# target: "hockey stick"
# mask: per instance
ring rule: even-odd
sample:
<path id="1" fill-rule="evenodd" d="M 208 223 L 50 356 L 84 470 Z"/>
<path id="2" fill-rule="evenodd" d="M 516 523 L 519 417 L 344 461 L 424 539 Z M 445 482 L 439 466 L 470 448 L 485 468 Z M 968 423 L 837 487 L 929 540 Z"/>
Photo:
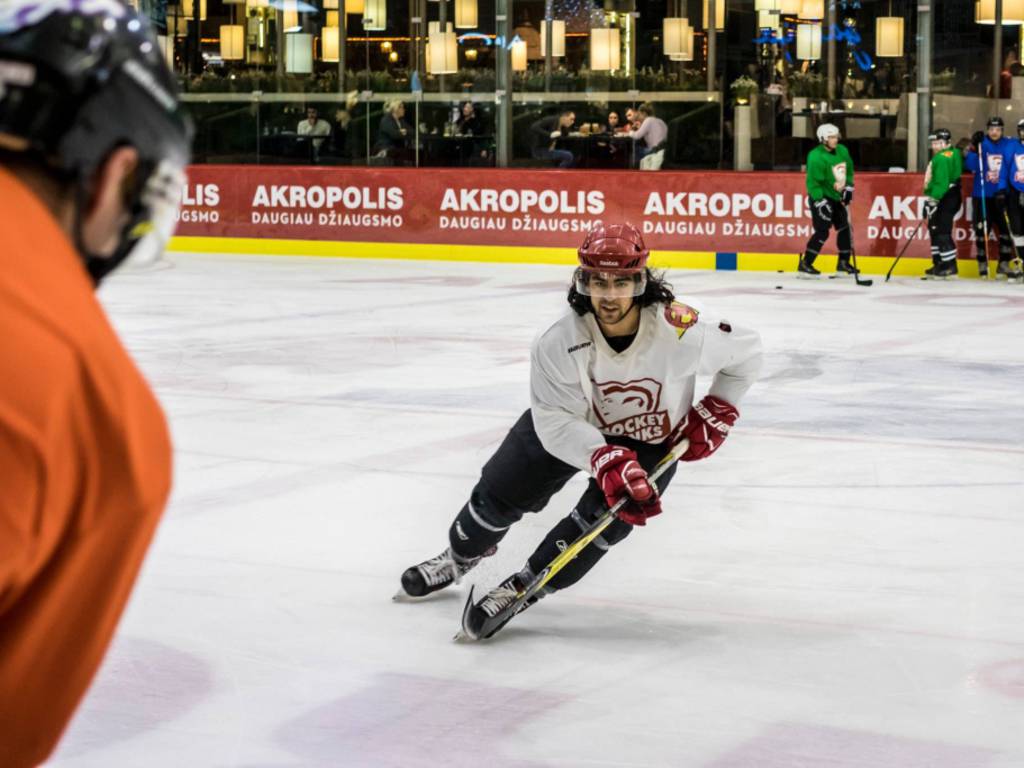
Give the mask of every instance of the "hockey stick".
<path id="1" fill-rule="evenodd" d="M 849 207 L 847 206 L 848 227 L 850 232 L 850 241 L 851 257 L 854 270 L 854 276 L 855 282 L 858 286 L 869 287 L 873 285 L 873 279 L 861 279 L 860 272 L 857 266 L 856 250 L 854 246 L 853 229 L 852 219 L 849 215 Z"/>
<path id="2" fill-rule="evenodd" d="M 1016 268 L 1019 274 L 1024 264 L 1018 254 L 1017 245 L 1016 241 L 1018 237 L 1014 231 L 1010 220 L 1008 208 L 1009 206 L 1009 197 L 1006 196 L 1002 205 L 1004 222 L 1009 233 L 1013 250 L 1013 257 L 1010 261 Z M 1010 282 L 1010 276 L 1007 274 L 1007 281 Z M 1013 278 L 1015 281 L 1021 278 Z"/>
<path id="3" fill-rule="evenodd" d="M 530 583 L 517 593 L 516 600 L 504 609 L 486 620 L 478 633 L 471 632 L 467 626 L 467 618 L 469 611 L 473 606 L 473 587 L 470 588 L 463 614 L 462 629 L 455 637 L 456 640 L 468 639 L 477 640 L 491 636 L 521 610 L 533 596 L 539 592 L 547 583 L 596 538 L 617 518 L 617 513 L 631 500 L 625 496 L 610 508 L 606 510 L 546 566 L 538 572 Z M 648 477 L 649 481 L 653 483 L 687 451 L 690 441 L 685 439 L 670 450 L 659 462 Z"/>
<path id="4" fill-rule="evenodd" d="M 893 262 L 886 274 L 885 282 L 888 282 L 896 266 L 906 251 L 910 244 L 915 238 L 920 231 L 921 226 L 925 221 L 929 221 L 930 217 L 919 220 L 917 227 L 903 247 Z"/>
<path id="5" fill-rule="evenodd" d="M 978 148 L 980 175 L 982 195 L 981 198 L 981 206 L 983 222 L 984 244 L 983 248 L 986 266 L 986 271 L 988 279 L 993 279 L 989 254 L 989 236 L 985 188 L 985 171 L 984 157 L 981 144 L 979 144 Z"/>

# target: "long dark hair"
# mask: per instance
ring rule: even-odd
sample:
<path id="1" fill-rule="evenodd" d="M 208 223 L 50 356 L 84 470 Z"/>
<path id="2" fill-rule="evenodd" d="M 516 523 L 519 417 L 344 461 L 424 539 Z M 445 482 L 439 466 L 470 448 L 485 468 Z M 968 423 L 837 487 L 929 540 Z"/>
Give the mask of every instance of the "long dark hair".
<path id="1" fill-rule="evenodd" d="M 657 303 L 671 304 L 675 298 L 671 285 L 664 279 L 664 272 L 654 272 L 646 267 L 646 284 L 644 292 L 641 296 L 635 298 L 635 303 L 641 308 Z M 580 293 L 576 290 L 574 278 L 570 286 L 567 298 L 568 303 L 577 314 L 581 316 L 594 311 L 589 297 Z"/>

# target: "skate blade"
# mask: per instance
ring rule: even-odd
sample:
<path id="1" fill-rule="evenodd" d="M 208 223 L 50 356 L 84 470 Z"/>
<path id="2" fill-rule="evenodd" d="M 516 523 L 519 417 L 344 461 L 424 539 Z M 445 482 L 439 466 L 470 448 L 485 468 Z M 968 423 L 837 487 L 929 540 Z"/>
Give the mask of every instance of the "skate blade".
<path id="1" fill-rule="evenodd" d="M 822 279 L 823 275 L 813 275 L 801 272 L 797 272 L 796 275 L 797 279 L 812 280 L 818 280 Z"/>
<path id="2" fill-rule="evenodd" d="M 470 586 L 469 593 L 464 608 L 462 619 L 462 626 L 452 639 L 456 642 L 464 643 L 478 641 L 480 639 L 470 631 L 467 626 L 467 619 L 469 612 L 474 605 L 473 601 L 474 587 Z"/>

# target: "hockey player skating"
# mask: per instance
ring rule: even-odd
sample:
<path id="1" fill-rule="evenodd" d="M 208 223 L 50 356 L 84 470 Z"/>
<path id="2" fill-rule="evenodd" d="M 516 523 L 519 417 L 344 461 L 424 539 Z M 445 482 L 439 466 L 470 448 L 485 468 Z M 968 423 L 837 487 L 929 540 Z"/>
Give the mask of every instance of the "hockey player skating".
<path id="1" fill-rule="evenodd" d="M 854 188 L 854 169 L 848 150 L 839 142 L 840 132 L 835 125 L 826 123 L 818 127 L 817 136 L 820 143 L 809 153 L 806 166 L 806 184 L 812 217 L 813 233 L 798 264 L 798 274 L 807 277 L 816 277 L 821 274 L 814 264 L 832 229 L 836 229 L 838 250 L 837 275 L 854 275 L 858 272 L 851 262 L 852 244 L 847 206 L 852 203 Z"/>
<path id="2" fill-rule="evenodd" d="M 531 356 L 531 408 L 521 416 L 482 470 L 480 479 L 449 528 L 449 546 L 441 554 L 404 571 L 401 594 L 420 598 L 452 584 L 490 554 L 512 526 L 527 512 L 538 512 L 580 470 L 592 475 L 590 483 L 570 514 L 553 527 L 519 573 L 512 574 L 464 613 L 464 628 L 471 637 L 490 636 L 480 628 L 514 601 L 519 591 L 606 509 L 622 499 L 628 500 L 618 518 L 545 586 L 536 598 L 573 585 L 614 545 L 661 510 L 660 497 L 672 478 L 672 466 L 652 485 L 647 475 L 670 446 L 690 442 L 681 460 L 692 461 L 708 457 L 720 446 L 738 417 L 737 404 L 755 380 L 761 365 L 761 344 L 757 332 L 716 320 L 676 300 L 669 286 L 647 267 L 648 251 L 638 230 L 628 224 L 595 227 L 578 250 L 579 263 L 568 295 L 569 311 L 534 340 Z M 697 372 L 714 375 L 708 394 L 692 406 Z"/>
<path id="3" fill-rule="evenodd" d="M 957 276 L 956 246 L 952 236 L 954 219 L 962 204 L 961 179 L 963 169 L 962 156 L 959 150 L 951 145 L 951 132 L 941 127 L 929 136 L 933 155 L 926 170 L 924 191 L 925 197 L 924 209 L 931 241 L 932 266 L 924 271 L 928 278 L 949 279 Z"/>
<path id="4" fill-rule="evenodd" d="M 158 255 L 175 224 L 191 133 L 177 103 L 175 83 L 149 25 L 125 4 L 111 0 L 89 2 L 8 2 L 0 4 L 0 307 L 0 663 L 0 763 L 6 768 L 31 768 L 46 761 L 99 666 L 167 499 L 171 478 L 171 445 L 162 410 L 112 329 L 94 293 L 94 283 L 129 256 Z"/>
<path id="5" fill-rule="evenodd" d="M 1007 225 L 1006 209 L 1007 171 L 1006 152 L 1009 141 L 1003 136 L 1004 122 L 1000 116 L 994 116 L 988 120 L 985 133 L 978 131 L 973 135 L 971 147 L 965 158 L 965 167 L 974 173 L 974 182 L 972 194 L 972 210 L 979 274 L 983 278 L 988 276 L 988 262 L 989 232 L 998 233 L 998 258 L 997 275 L 1003 277 L 1015 277 L 1013 244 Z"/>

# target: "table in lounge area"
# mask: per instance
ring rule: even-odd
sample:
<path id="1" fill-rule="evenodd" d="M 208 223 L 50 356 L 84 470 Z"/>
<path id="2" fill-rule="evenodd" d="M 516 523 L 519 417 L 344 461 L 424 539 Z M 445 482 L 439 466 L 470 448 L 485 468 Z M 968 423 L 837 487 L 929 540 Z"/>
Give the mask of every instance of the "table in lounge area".
<path id="1" fill-rule="evenodd" d="M 437 167 L 476 166 L 494 166 L 493 149 L 495 137 L 491 135 L 448 135 L 429 133 L 420 133 L 421 145 L 420 165 Z M 480 156 L 486 150 L 486 156 Z"/>
<path id="2" fill-rule="evenodd" d="M 626 135 L 603 133 L 591 133 L 587 134 L 574 132 L 555 140 L 555 148 L 571 151 L 576 158 L 575 165 L 582 168 L 636 168 L 636 142 Z"/>

